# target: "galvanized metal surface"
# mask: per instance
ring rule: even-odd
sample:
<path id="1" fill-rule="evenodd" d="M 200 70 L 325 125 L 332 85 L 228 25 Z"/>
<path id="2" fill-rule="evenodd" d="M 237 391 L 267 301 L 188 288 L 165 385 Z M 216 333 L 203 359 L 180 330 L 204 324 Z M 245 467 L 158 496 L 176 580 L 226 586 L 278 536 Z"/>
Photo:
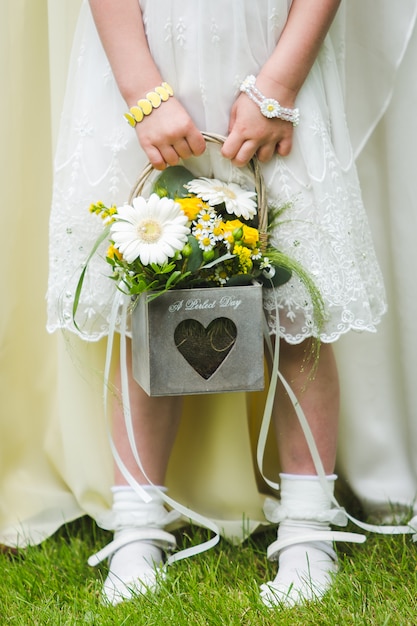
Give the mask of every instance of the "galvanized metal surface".
<path id="1" fill-rule="evenodd" d="M 135 379 L 150 396 L 182 395 L 262 390 L 264 385 L 263 319 L 262 296 L 262 288 L 259 284 L 250 286 L 176 290 L 169 291 L 150 301 L 147 294 L 141 295 L 132 315 L 133 375 Z M 216 370 L 206 380 L 186 359 L 176 346 L 174 337 L 177 327 L 186 320 L 197 320 L 206 330 L 215 319 L 226 318 L 236 326 L 236 334 L 234 344 Z"/>

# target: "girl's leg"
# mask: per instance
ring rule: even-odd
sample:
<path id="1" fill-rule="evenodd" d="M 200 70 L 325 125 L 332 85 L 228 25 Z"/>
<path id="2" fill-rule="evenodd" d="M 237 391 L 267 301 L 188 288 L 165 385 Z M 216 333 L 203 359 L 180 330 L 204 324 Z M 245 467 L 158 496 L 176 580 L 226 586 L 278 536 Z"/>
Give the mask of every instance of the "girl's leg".
<path id="1" fill-rule="evenodd" d="M 337 368 L 331 344 L 322 344 L 315 374 L 311 379 L 312 365 L 308 360 L 311 349 L 311 342 L 307 341 L 297 345 L 291 345 L 282 341 L 280 345 L 280 370 L 294 392 L 307 418 L 316 442 L 326 474 L 332 474 L 335 468 L 339 409 L 339 384 Z M 303 433 L 291 402 L 282 386 L 277 391 L 274 408 L 274 420 L 281 467 L 282 471 L 289 474 L 314 475 L 316 471 Z"/>
<path id="2" fill-rule="evenodd" d="M 112 604 L 116 604 L 133 596 L 156 590 L 163 562 L 163 546 L 172 549 L 175 545 L 175 538 L 162 530 L 171 518 L 164 506 L 164 502 L 156 490 L 148 486 L 148 481 L 138 466 L 132 453 L 126 430 L 123 408 L 119 400 L 115 399 L 113 413 L 113 424 L 114 440 L 119 454 L 125 466 L 138 483 L 145 487 L 153 498 L 150 503 L 144 502 L 136 492 L 128 485 L 119 467 L 115 463 L 115 485 L 112 490 L 113 494 L 113 504 L 108 528 L 114 531 L 114 540 L 110 546 L 110 566 L 103 590 L 105 600 Z M 179 424 L 183 400 L 179 397 L 149 397 L 133 379 L 131 364 L 131 348 L 129 342 L 127 358 L 131 412 L 137 450 L 146 475 L 153 484 L 163 489 L 169 459 Z M 117 389 L 121 389 L 119 370 L 115 381 Z"/>
<path id="3" fill-rule="evenodd" d="M 149 479 L 156 485 L 163 485 L 171 452 L 178 429 L 182 408 L 182 397 L 151 397 L 137 384 L 132 375 L 131 354 L 131 345 L 128 341 L 127 352 L 127 366 L 128 370 L 131 411 L 136 444 L 143 467 Z M 118 451 L 124 463 L 129 471 L 141 485 L 148 482 L 138 467 L 131 450 L 126 430 L 123 409 L 120 400 L 116 397 L 113 408 L 113 436 Z M 116 463 L 115 470 L 115 485 L 125 485 L 126 481 Z M 117 389 L 121 390 L 120 377 L 120 370 L 117 370 L 115 383 Z"/>
<path id="4" fill-rule="evenodd" d="M 278 539 L 269 550 L 270 558 L 279 561 L 278 574 L 274 580 L 262 586 L 262 599 L 269 607 L 278 604 L 294 605 L 323 595 L 332 584 L 332 576 L 337 571 L 336 556 L 330 541 L 322 539 L 329 530 L 331 501 L 318 479 L 308 446 L 291 402 L 281 384 L 277 390 L 274 407 L 274 419 L 281 466 L 281 502 L 273 513 L 274 520 L 279 522 Z M 339 388 L 337 370 L 331 345 L 327 344 L 321 345 L 320 356 L 315 375 L 311 379 L 311 366 L 307 360 L 311 346 L 309 342 L 294 346 L 282 342 L 280 348 L 280 370 L 296 395 L 305 414 L 315 439 L 327 477 L 329 489 L 333 489 L 335 477 L 333 473 L 335 467 L 339 405 Z"/>

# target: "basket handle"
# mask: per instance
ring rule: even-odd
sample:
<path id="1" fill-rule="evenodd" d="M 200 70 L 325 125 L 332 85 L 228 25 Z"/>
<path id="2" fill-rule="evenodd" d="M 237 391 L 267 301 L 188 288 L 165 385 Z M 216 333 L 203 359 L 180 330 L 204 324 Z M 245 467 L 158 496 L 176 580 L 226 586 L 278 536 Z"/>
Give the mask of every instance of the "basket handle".
<path id="1" fill-rule="evenodd" d="M 258 158 L 254 155 L 247 165 L 253 176 L 255 189 L 257 195 L 258 211 L 258 227 L 261 249 L 264 250 L 267 242 L 268 214 L 267 197 L 266 188 L 260 165 Z M 145 183 L 154 170 L 152 165 L 148 163 L 143 170 L 131 190 L 128 202 L 131 204 L 132 200 L 140 194 L 143 188 Z M 202 132 L 203 137 L 207 143 L 211 143 L 223 145 L 225 137 L 221 135 L 212 133 Z"/>

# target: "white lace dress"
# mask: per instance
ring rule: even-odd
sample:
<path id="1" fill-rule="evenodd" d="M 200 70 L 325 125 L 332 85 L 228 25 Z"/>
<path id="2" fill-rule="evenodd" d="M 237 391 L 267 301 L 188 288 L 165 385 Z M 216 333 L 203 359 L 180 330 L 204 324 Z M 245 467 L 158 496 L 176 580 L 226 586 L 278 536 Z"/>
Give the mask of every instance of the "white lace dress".
<path id="1" fill-rule="evenodd" d="M 334 341 L 351 329 L 373 331 L 385 309 L 384 288 L 361 198 L 343 111 L 343 94 L 338 66 L 342 53 L 329 34 L 312 70 L 297 98 L 302 120 L 295 130 L 293 150 L 287 158 L 277 157 L 263 168 L 270 200 L 276 204 L 292 201 L 283 222 L 274 234 L 273 243 L 300 262 L 313 278 L 325 301 L 327 318 L 321 337 L 324 342 Z M 60 327 L 76 331 L 72 321 L 72 308 L 76 283 L 85 259 L 102 228 L 100 220 L 87 212 L 91 202 L 124 203 L 135 180 L 146 162 L 133 131 L 121 117 L 126 107 L 119 93 L 96 32 L 87 2 L 81 12 L 74 49 L 56 156 L 53 201 L 50 223 L 50 267 L 48 297 L 48 329 L 52 331 Z M 273 49 L 286 23 L 290 0 L 142 0 L 141 4 L 151 50 L 165 80 L 169 82 L 201 130 L 225 135 L 227 131 L 229 112 L 244 76 L 256 74 Z M 110 310 L 115 292 L 114 283 L 108 278 L 109 268 L 104 259 L 97 258 L 90 265 L 79 306 L 78 319 L 84 338 L 96 341 L 107 333 Z M 302 284 L 295 277 L 277 291 L 280 310 L 280 335 L 293 344 L 316 333 L 312 319 L 312 306 Z M 239 180 L 241 173 L 232 170 L 216 151 L 208 150 L 204 157 L 186 163 L 195 173 Z M 270 331 L 275 333 L 274 300 L 266 291 L 265 306 L 270 312 Z"/>

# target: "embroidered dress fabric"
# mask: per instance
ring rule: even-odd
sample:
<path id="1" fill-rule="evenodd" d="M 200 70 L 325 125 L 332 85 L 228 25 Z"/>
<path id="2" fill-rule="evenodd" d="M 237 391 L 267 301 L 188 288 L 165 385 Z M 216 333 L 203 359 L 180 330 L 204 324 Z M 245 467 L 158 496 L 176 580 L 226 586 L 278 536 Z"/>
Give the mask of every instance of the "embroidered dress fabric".
<path id="1" fill-rule="evenodd" d="M 300 110 L 300 125 L 295 129 L 293 150 L 287 158 L 276 157 L 263 168 L 270 203 L 277 206 L 290 202 L 270 242 L 300 262 L 314 280 L 325 301 L 327 319 L 321 335 L 323 341 L 332 342 L 351 329 L 373 331 L 385 309 L 384 288 L 363 206 L 343 111 L 344 97 L 338 65 L 344 49 L 335 48 L 329 34 L 314 66 L 300 92 L 296 104 Z M 122 117 L 127 107 L 119 94 L 87 5 L 83 4 L 75 42 L 56 156 L 53 201 L 50 223 L 50 272 L 48 294 L 48 331 L 63 327 L 77 332 L 72 321 L 72 307 L 78 277 L 95 240 L 102 230 L 101 221 L 87 212 L 89 204 L 98 200 L 119 205 L 126 203 L 131 188 L 146 162 L 134 132 Z M 285 25 L 291 3 L 286 0 L 264 0 L 255 3 L 248 0 L 218 0 L 150 1 L 142 0 L 141 5 L 150 48 L 163 77 L 173 86 L 175 94 L 184 104 L 201 130 L 223 135 L 227 133 L 230 109 L 239 92 L 240 82 L 249 74 L 256 75 L 274 48 Z M 271 334 L 277 332 L 274 315 L 276 295 L 280 311 L 280 335 L 293 344 L 318 333 L 313 324 L 312 304 L 301 282 L 295 277 L 275 292 L 266 289 L 264 302 Z M 90 262 L 76 318 L 86 340 L 97 340 L 106 335 L 115 286 L 109 278 L 109 266 L 102 257 Z M 203 158 L 187 160 L 186 165 L 197 175 L 213 176 L 242 183 L 247 178 L 220 156 L 218 149 L 208 148 Z"/>

